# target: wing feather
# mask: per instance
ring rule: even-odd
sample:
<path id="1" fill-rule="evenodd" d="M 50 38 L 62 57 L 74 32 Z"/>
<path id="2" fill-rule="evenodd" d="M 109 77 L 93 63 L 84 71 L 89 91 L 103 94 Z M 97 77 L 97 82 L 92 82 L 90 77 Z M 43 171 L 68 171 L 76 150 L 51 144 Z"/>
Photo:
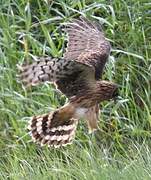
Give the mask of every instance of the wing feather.
<path id="1" fill-rule="evenodd" d="M 19 67 L 20 69 L 20 74 L 19 76 L 22 82 L 26 87 L 35 86 L 46 81 L 51 82 L 56 84 L 58 89 L 69 98 L 70 97 L 75 95 L 79 92 L 84 88 L 85 89 L 92 88 L 89 86 L 94 83 L 95 79 L 95 72 L 93 66 L 85 64 L 84 63 L 70 60 L 66 60 L 61 58 L 60 59 L 54 58 L 38 58 L 37 61 L 30 64 L 24 64 L 23 66 Z"/>
<path id="2" fill-rule="evenodd" d="M 72 22 L 67 24 L 66 31 L 68 35 L 68 42 L 66 51 L 64 54 L 64 58 L 68 60 L 75 60 L 83 63 L 86 64 L 92 65 L 95 69 L 95 79 L 99 79 L 103 71 L 103 69 L 110 53 L 110 46 L 109 42 L 105 39 L 104 33 L 102 32 L 100 27 L 94 23 L 82 17 L 80 19 L 76 19 Z"/>
<path id="3" fill-rule="evenodd" d="M 63 58 L 53 58 L 49 57 L 45 58 L 38 58 L 37 61 L 31 64 L 23 65 L 21 68 L 21 72 L 20 77 L 22 81 L 26 86 L 30 86 L 37 85 L 42 82 L 48 81 L 53 82 L 57 85 L 58 89 L 68 97 L 74 96 L 79 92 L 84 89 L 90 89 L 95 84 L 95 80 L 99 79 L 101 75 L 108 56 L 110 51 L 110 44 L 105 38 L 103 33 L 97 25 L 84 18 L 80 18 L 75 20 L 71 23 L 68 24 L 66 30 L 68 34 L 69 39 L 67 47 L 67 51 L 65 53 Z"/>

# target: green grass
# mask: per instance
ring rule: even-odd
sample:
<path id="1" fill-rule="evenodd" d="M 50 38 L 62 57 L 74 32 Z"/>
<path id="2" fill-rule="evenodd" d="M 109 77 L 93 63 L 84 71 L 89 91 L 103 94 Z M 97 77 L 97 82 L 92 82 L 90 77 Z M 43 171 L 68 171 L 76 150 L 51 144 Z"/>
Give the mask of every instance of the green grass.
<path id="1" fill-rule="evenodd" d="M 118 0 L 112 1 L 94 0 L 66 0 L 46 1 L 8 0 L 1 0 L 0 3 L 0 179 L 11 179 L 15 180 L 26 179 L 95 179 L 107 180 L 111 179 L 115 180 L 120 179 L 144 180 L 151 179 L 151 84 L 151 14 L 150 16 L 151 3 L 143 0 L 130 0 L 126 1 Z M 112 45 L 112 51 L 109 63 L 107 65 L 103 78 L 114 81 L 120 85 L 120 99 L 115 103 L 111 101 L 102 104 L 102 111 L 99 124 L 100 130 L 93 135 L 89 135 L 86 128 L 85 123 L 81 121 L 78 127 L 77 135 L 73 145 L 58 149 L 50 149 L 46 147 L 42 148 L 31 142 L 26 130 L 27 119 L 35 114 L 41 114 L 52 110 L 64 104 L 66 100 L 65 96 L 61 95 L 49 85 L 45 84 L 27 91 L 17 82 L 16 73 L 17 75 L 16 63 L 21 64 L 26 58 L 31 59 L 35 56 L 41 56 L 46 55 L 59 57 L 63 54 L 66 37 L 64 33 L 61 33 L 60 24 L 80 15 L 84 15 L 101 23 L 107 37 L 110 41 Z"/>

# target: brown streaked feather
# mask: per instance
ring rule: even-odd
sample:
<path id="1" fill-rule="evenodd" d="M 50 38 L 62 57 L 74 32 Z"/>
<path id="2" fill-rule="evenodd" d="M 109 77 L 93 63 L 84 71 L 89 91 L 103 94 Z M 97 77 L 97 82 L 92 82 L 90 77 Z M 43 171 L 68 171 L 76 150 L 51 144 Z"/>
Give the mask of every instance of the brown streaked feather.
<path id="1" fill-rule="evenodd" d="M 82 17 L 79 20 L 75 19 L 72 23 L 68 23 L 66 30 L 68 34 L 68 42 L 66 51 L 64 55 L 64 58 L 68 60 L 74 60 L 91 65 L 95 68 L 95 77 L 98 81 L 103 71 L 105 64 L 110 53 L 110 46 L 109 42 L 105 39 L 103 32 L 98 27 L 95 23 L 93 23 Z"/>
<path id="2" fill-rule="evenodd" d="M 95 72 L 93 66 L 88 65 L 83 63 L 74 61 L 75 62 L 78 64 L 76 66 L 80 68 L 78 70 L 78 68 L 71 73 L 70 76 L 63 77 L 59 79 L 55 82 L 57 86 L 58 89 L 69 98 L 77 95 L 79 93 L 84 91 L 82 90 L 87 90 L 91 91 L 93 88 L 95 84 Z"/>
<path id="3" fill-rule="evenodd" d="M 94 67 L 80 62 L 67 60 L 60 58 L 61 59 L 51 58 L 45 58 L 47 59 L 42 58 L 38 58 L 37 61 L 36 61 L 31 64 L 24 64 L 23 66 L 19 67 L 20 71 L 20 75 L 19 76 L 23 83 L 26 87 L 38 85 L 39 84 L 46 81 L 52 82 L 56 84 L 58 89 L 68 97 L 74 96 L 79 91 L 84 88 L 88 88 L 90 84 L 93 84 L 95 80 Z"/>
<path id="4" fill-rule="evenodd" d="M 77 95 L 72 97 L 69 99 L 71 103 L 77 104 L 82 107 L 87 108 L 88 108 L 92 107 L 101 102 L 107 100 L 109 100 L 117 96 L 118 88 L 117 84 L 113 83 L 114 82 L 104 81 L 96 81 L 96 85 L 95 83 L 91 88 L 87 89 L 82 89 Z"/>

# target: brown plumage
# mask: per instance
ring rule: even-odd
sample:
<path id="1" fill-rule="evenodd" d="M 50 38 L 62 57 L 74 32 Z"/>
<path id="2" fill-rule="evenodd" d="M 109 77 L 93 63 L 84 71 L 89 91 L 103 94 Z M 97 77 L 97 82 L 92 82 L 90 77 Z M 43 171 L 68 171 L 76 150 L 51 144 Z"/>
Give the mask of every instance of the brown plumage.
<path id="1" fill-rule="evenodd" d="M 100 25 L 97 25 L 84 18 L 80 18 L 82 19 L 77 19 L 67 25 L 66 31 L 68 34 L 68 42 L 66 51 L 63 57 L 68 60 L 74 60 L 93 66 L 95 69 L 95 76 L 97 80 L 100 79 L 105 64 L 110 53 L 110 43 L 106 40 L 102 31 L 100 31 L 101 27 L 98 26 Z"/>
<path id="2" fill-rule="evenodd" d="M 99 113 L 99 103 L 105 100 L 113 99 L 117 94 L 117 85 L 111 82 L 105 81 L 98 81 L 102 74 L 105 64 L 110 53 L 110 44 L 105 38 L 103 33 L 100 29 L 96 24 L 91 22 L 84 18 L 81 18 L 72 22 L 67 24 L 65 31 L 67 32 L 68 36 L 68 43 L 66 51 L 64 54 L 63 58 L 38 58 L 38 61 L 28 65 L 24 65 L 18 68 L 21 70 L 20 79 L 21 77 L 22 81 L 27 87 L 37 85 L 42 82 L 48 81 L 54 83 L 58 89 L 68 97 L 69 102 L 62 107 L 53 112 L 45 115 L 33 117 L 30 122 L 29 127 L 33 140 L 41 144 L 48 144 L 49 146 L 58 147 L 71 143 L 72 140 L 75 134 L 76 127 L 79 119 L 82 117 L 87 120 L 89 131 L 92 132 L 97 129 L 97 124 Z"/>

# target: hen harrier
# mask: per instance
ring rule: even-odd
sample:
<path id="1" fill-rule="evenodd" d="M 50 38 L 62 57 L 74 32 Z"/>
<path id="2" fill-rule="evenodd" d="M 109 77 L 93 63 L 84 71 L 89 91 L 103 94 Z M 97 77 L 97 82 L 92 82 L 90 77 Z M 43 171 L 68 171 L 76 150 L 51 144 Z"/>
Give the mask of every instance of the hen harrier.
<path id="1" fill-rule="evenodd" d="M 53 112 L 46 114 L 32 117 L 28 128 L 31 134 L 33 141 L 40 143 L 42 145 L 46 144 L 55 148 L 66 145 L 71 143 L 74 137 L 78 121 L 82 117 L 87 120 L 89 131 L 91 132 L 97 129 L 97 124 L 99 113 L 99 103 L 105 100 L 113 99 L 117 94 L 117 85 L 111 82 L 100 80 L 99 79 L 101 76 L 106 62 L 110 53 L 110 44 L 105 38 L 103 33 L 100 29 L 95 23 L 88 20 L 84 18 L 74 19 L 72 22 L 68 23 L 65 29 L 68 35 L 68 42 L 66 51 L 62 58 L 53 58 L 49 57 L 45 58 L 38 58 L 36 62 L 20 67 L 21 72 L 20 76 L 23 83 L 27 86 L 34 86 L 40 83 L 47 81 L 53 82 L 60 91 L 65 94 L 68 99 L 68 103 Z"/>

